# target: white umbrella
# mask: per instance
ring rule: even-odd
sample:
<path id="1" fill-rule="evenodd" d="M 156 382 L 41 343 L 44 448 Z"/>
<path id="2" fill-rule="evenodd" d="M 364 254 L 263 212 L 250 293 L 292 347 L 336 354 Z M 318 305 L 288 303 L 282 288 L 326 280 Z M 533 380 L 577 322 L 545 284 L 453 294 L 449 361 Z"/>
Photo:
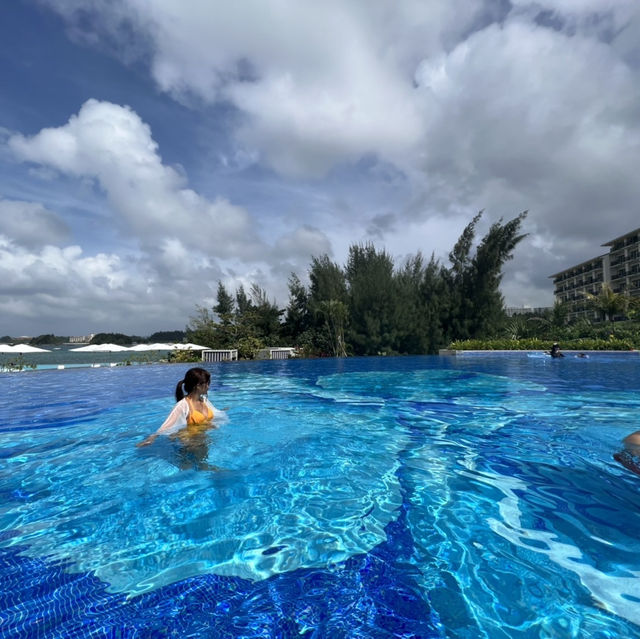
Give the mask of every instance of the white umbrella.
<path id="1" fill-rule="evenodd" d="M 11 345 L 5 344 L 0 344 L 0 353 L 11 353 L 16 352 Z"/>
<path id="2" fill-rule="evenodd" d="M 208 347 L 199 345 L 191 343 L 175 344 L 171 347 L 175 350 L 204 350 L 210 348 Z"/>
<path id="3" fill-rule="evenodd" d="M 173 349 L 172 345 L 160 343 L 154 343 L 150 344 L 139 344 L 130 348 L 129 350 L 138 352 L 145 351 L 158 351 L 165 350 L 169 351 Z"/>
<path id="4" fill-rule="evenodd" d="M 52 352 L 49 350 L 31 346 L 27 344 L 19 344 L 14 346 L 13 346 L 9 352 L 26 354 L 29 353 L 33 353 Z"/>
<path id="5" fill-rule="evenodd" d="M 126 351 L 130 350 L 126 347 L 109 343 L 104 344 L 92 344 L 74 349 L 71 349 L 72 352 L 119 352 Z"/>

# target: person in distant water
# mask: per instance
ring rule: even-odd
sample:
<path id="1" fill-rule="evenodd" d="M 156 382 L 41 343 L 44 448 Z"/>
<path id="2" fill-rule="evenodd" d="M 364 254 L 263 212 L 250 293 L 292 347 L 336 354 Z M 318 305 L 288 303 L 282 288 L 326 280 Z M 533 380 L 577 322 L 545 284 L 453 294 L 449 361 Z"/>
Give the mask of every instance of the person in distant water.
<path id="1" fill-rule="evenodd" d="M 564 355 L 560 352 L 560 348 L 557 342 L 555 342 L 552 346 L 550 353 L 551 357 L 555 358 L 564 357 Z"/>
<path id="2" fill-rule="evenodd" d="M 623 441 L 624 449 L 620 452 L 613 455 L 613 458 L 626 468 L 639 475 L 640 475 L 640 431 L 637 431 L 627 436 Z"/>
<path id="3" fill-rule="evenodd" d="M 207 395 L 210 383 L 210 372 L 202 368 L 194 367 L 187 371 L 183 380 L 179 381 L 175 389 L 176 404 L 164 422 L 156 432 L 137 444 L 138 447 L 150 445 L 159 435 L 176 435 L 182 443 L 186 444 L 202 438 L 205 431 L 211 428 L 216 410 L 209 400 Z"/>

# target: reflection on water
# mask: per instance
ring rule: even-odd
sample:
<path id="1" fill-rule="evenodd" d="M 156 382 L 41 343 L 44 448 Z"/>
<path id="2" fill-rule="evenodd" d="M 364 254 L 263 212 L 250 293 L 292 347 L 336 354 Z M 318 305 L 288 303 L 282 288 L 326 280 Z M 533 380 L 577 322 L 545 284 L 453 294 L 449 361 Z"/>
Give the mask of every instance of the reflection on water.
<path id="1" fill-rule="evenodd" d="M 187 469 L 214 471 L 221 470 L 217 466 L 210 464 L 208 460 L 209 456 L 210 437 L 209 432 L 217 427 L 213 422 L 206 424 L 189 425 L 169 437 L 172 442 L 175 455 L 171 462 L 176 464 L 176 466 L 182 470 L 189 470 Z"/>
<path id="2" fill-rule="evenodd" d="M 19 545 L 24 555 L 64 560 L 66 569 L 90 573 L 104 582 L 110 591 L 135 595 L 204 575 L 247 579 L 271 592 L 283 583 L 297 584 L 319 607 L 329 600 L 342 610 L 371 610 L 371 588 L 363 585 L 376 569 L 376 592 L 392 594 L 401 574 L 446 637 L 635 636 L 640 582 L 636 559 L 640 551 L 640 501 L 637 477 L 612 460 L 622 438 L 636 428 L 640 406 L 640 362 L 570 358 L 560 362 L 526 358 L 400 358 L 213 366 L 213 403 L 230 406 L 229 421 L 216 427 L 185 431 L 140 450 L 134 445 L 160 425 L 174 401 L 169 392 L 182 369 L 162 367 L 62 373 L 33 373 L 36 384 L 23 382 L 27 375 L 3 378 L 13 405 L 0 407 L 2 446 L 0 482 L 0 546 Z M 355 585 L 347 594 L 316 587 L 326 577 Z M 402 612 L 402 602 L 385 600 L 389 619 Z M 261 612 L 245 601 L 247 614 L 259 619 Z M 226 472 L 196 472 L 220 467 Z"/>

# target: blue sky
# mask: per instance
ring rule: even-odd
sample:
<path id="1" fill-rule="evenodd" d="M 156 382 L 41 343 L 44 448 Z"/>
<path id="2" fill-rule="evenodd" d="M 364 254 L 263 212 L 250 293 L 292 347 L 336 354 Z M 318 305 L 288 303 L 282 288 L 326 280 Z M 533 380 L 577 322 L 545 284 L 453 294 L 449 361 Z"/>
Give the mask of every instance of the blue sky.
<path id="1" fill-rule="evenodd" d="M 508 305 L 551 305 L 550 274 L 604 252 L 601 244 L 638 226 L 640 143 L 640 10 L 635 0 L 450 0 L 441 2 L 364 0 L 217 2 L 213 0 L 13 0 L 0 9 L 0 335 L 77 334 L 104 331 L 142 334 L 184 327 L 197 306 L 213 305 L 218 279 L 231 289 L 256 282 L 284 307 L 287 300 L 286 278 L 294 270 L 304 281 L 312 255 L 326 254 L 344 264 L 350 243 L 372 241 L 401 261 L 418 251 L 444 259 L 466 224 L 482 209 L 481 235 L 491 223 L 529 209 L 525 230 L 529 234 L 506 269 L 502 288 Z"/>

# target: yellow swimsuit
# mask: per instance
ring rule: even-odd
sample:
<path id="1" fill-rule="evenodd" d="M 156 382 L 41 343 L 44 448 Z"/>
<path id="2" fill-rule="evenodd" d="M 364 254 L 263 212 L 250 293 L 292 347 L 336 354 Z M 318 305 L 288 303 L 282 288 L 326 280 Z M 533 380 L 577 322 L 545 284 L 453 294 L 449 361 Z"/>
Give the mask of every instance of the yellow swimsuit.
<path id="1" fill-rule="evenodd" d="M 190 410 L 187 419 L 187 425 L 197 425 L 206 423 L 212 420 L 214 414 L 210 407 L 207 406 L 207 413 L 206 415 L 199 411 L 194 408 L 190 400 L 187 398 Z"/>

